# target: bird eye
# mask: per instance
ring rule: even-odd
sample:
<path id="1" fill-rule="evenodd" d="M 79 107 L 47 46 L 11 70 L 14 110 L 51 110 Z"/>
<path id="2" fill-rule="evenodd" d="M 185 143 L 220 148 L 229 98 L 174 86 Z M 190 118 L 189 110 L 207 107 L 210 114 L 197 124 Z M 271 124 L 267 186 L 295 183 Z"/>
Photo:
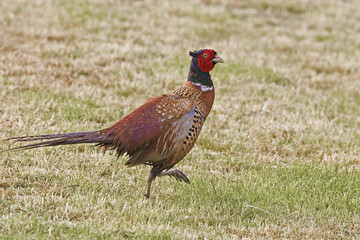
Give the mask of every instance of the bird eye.
<path id="1" fill-rule="evenodd" d="M 206 54 L 205 52 L 203 55 L 203 58 L 207 58 L 208 56 L 207 52 Z"/>

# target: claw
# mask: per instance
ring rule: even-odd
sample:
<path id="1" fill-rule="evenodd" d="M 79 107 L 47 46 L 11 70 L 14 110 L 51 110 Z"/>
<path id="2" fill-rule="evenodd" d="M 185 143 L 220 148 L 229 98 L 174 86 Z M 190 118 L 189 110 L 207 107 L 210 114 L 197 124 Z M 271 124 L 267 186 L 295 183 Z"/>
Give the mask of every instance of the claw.
<path id="1" fill-rule="evenodd" d="M 180 182 L 183 181 L 187 183 L 190 183 L 190 181 L 186 175 L 181 171 L 177 169 L 170 169 L 172 170 L 168 170 L 163 172 L 158 175 L 160 176 L 164 176 L 166 175 L 171 177 L 171 176 L 175 178 L 176 180 Z"/>

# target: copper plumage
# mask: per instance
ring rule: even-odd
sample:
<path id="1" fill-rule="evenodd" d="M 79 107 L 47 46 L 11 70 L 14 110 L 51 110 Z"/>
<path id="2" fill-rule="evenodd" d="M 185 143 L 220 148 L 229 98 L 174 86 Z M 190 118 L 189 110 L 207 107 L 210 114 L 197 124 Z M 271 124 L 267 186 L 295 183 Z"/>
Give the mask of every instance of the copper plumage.
<path id="1" fill-rule="evenodd" d="M 195 144 L 204 123 L 213 105 L 215 92 L 209 71 L 213 69 L 216 63 L 224 62 L 213 49 L 205 49 L 189 53 L 192 58 L 189 74 L 186 84 L 170 93 L 149 99 L 141 106 L 110 127 L 99 131 L 82 132 L 16 137 L 5 139 L 23 142 L 37 141 L 33 143 L 8 150 L 17 150 L 51 146 L 87 143 L 94 143 L 108 150 L 115 150 L 119 156 L 126 154 L 130 157 L 126 163 L 129 167 L 144 164 L 152 166 L 149 176 L 146 197 L 150 196 L 151 183 L 157 176 L 172 176 L 179 181 L 190 182 L 186 175 L 181 170 L 171 168 L 185 157 Z"/>

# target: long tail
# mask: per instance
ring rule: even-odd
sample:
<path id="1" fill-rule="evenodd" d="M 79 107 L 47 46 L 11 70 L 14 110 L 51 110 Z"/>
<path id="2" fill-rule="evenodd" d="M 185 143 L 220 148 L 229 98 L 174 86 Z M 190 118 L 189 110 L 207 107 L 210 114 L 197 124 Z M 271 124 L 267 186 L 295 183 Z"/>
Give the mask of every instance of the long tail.
<path id="1" fill-rule="evenodd" d="M 38 142 L 5 150 L 5 151 L 20 150 L 44 147 L 63 145 L 68 145 L 86 143 L 96 143 L 102 145 L 104 138 L 104 134 L 100 131 L 90 131 L 88 132 L 83 132 L 63 133 L 59 134 L 41 135 L 30 136 L 14 137 L 4 139 L 4 141 L 25 142 L 34 141 L 38 141 Z"/>

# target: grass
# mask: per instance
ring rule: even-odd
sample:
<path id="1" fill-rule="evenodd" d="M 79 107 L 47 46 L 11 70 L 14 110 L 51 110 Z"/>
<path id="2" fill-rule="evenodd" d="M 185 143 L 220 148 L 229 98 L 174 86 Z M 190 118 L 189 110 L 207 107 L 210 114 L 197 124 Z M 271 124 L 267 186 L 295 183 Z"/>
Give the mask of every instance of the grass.
<path id="1" fill-rule="evenodd" d="M 359 165 L 360 133 L 359 80 L 360 12 L 356 1 L 304 1 L 264 0 L 228 1 L 208 0 L 177 3 L 170 1 L 0 1 L 0 139 L 12 136 L 94 130 L 109 126 L 142 104 L 147 98 L 171 91 L 185 82 L 190 62 L 188 51 L 203 48 L 214 48 L 227 63 L 217 66 L 212 73 L 216 91 L 215 103 L 195 147 L 177 167 L 184 171 L 191 180 L 191 184 L 180 184 L 173 179 L 161 178 L 155 181 L 150 200 L 143 198 L 149 167 L 125 168 L 126 157 L 118 158 L 91 146 L 82 145 L 0 153 L 0 239 L 238 239 L 317 238 L 332 239 L 360 237 L 360 170 Z M 1 141 L 0 150 L 6 150 L 11 146 Z"/>

